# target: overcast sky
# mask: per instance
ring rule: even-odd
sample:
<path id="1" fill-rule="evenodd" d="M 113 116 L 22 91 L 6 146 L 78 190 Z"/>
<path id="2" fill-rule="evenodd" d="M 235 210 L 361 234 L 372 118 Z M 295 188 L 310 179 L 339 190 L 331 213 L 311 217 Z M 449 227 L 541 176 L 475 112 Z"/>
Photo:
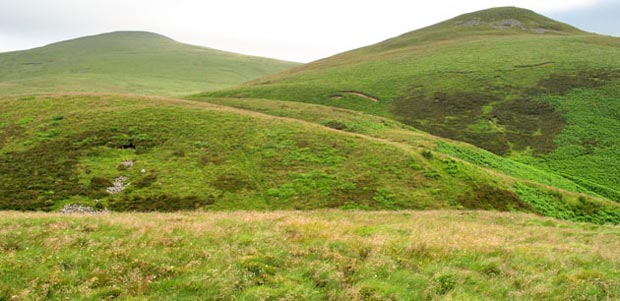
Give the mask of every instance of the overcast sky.
<path id="1" fill-rule="evenodd" d="M 404 0 L 358 1 L 340 0 L 143 0 L 0 0 L 0 52 L 27 49 L 71 38 L 119 30 L 140 30 L 156 32 L 182 42 L 242 53 L 302 62 L 307 62 L 348 50 L 378 42 L 397 35 L 442 21 L 460 14 L 496 6 L 517 6 L 531 9 L 564 22 L 570 23 L 586 30 L 609 35 L 620 36 L 620 0 L 614 0 L 438 0 L 424 1 Z"/>

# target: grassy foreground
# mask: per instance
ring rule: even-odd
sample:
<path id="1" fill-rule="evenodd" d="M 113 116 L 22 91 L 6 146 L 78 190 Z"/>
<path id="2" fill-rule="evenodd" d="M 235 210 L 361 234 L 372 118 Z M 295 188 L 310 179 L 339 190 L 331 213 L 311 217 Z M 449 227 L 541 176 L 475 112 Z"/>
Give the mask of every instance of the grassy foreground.
<path id="1" fill-rule="evenodd" d="M 251 212 L 108 214 L 93 216 L 69 216 L 57 214 L 0 212 L 0 300 L 57 300 L 64 299 L 97 300 L 117 298 L 123 300 L 378 300 L 610 300 L 620 298 L 620 227 L 565 222 L 523 214 L 467 211 L 384 212 L 337 211 L 279 211 L 270 213 Z"/>

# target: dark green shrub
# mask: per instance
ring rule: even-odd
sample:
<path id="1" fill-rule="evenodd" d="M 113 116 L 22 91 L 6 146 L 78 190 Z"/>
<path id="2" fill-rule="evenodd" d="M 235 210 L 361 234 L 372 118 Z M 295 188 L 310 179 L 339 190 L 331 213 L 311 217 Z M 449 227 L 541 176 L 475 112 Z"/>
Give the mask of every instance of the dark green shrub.
<path id="1" fill-rule="evenodd" d="M 324 126 L 335 129 L 339 130 L 346 131 L 348 130 L 348 126 L 345 124 L 339 121 L 332 120 L 323 124 Z"/>
<path id="2" fill-rule="evenodd" d="M 133 183 L 133 186 L 138 189 L 143 188 L 145 188 L 151 186 L 157 179 L 157 175 L 153 173 L 150 173 L 146 175 Z"/>

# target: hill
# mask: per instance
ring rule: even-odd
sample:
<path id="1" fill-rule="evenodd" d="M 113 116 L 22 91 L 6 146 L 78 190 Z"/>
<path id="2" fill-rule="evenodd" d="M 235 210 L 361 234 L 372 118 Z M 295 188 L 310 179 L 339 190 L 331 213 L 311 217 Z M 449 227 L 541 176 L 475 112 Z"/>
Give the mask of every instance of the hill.
<path id="1" fill-rule="evenodd" d="M 388 119 L 322 106 L 258 100 L 220 100 L 225 105 L 178 99 L 113 95 L 68 94 L 1 98 L 0 133 L 0 209 L 23 210 L 58 210 L 66 204 L 81 204 L 118 211 L 158 211 L 234 209 L 314 209 L 323 208 L 360 209 L 426 209 L 443 208 L 533 212 L 562 219 L 600 223 L 620 223 L 620 205 L 603 198 L 600 194 L 559 176 L 499 157 L 471 146 L 437 138 Z M 241 109 L 257 106 L 261 109 Z"/>
<path id="2" fill-rule="evenodd" d="M 518 160 L 561 175 L 614 199 L 620 189 L 620 158 L 618 129 L 620 125 L 620 60 L 620 39 L 591 34 L 524 9 L 505 7 L 471 13 L 373 45 L 344 53 L 256 80 L 235 88 L 202 94 L 195 97 L 245 97 L 307 102 L 351 109 L 395 119 L 435 135 L 468 142 L 500 155 Z"/>
<path id="3" fill-rule="evenodd" d="M 4 53 L 0 53 L 0 95 L 60 92 L 104 92 L 167 95 L 177 95 L 230 87 L 255 78 L 280 71 L 298 65 L 293 63 L 264 58 L 248 56 L 180 43 L 160 35 L 147 32 L 114 32 L 61 42 L 30 50 Z"/>

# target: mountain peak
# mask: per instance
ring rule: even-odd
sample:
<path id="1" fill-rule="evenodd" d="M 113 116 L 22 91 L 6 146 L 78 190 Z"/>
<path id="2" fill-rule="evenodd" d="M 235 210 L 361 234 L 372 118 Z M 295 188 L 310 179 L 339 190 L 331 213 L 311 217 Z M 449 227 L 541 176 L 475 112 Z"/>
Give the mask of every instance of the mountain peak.
<path id="1" fill-rule="evenodd" d="M 150 38 L 161 39 L 172 40 L 172 39 L 163 35 L 157 33 L 145 31 L 116 31 L 112 32 L 104 33 L 98 35 L 92 36 L 90 37 L 121 37 L 142 38 Z"/>
<path id="2" fill-rule="evenodd" d="M 64 49 L 71 48 L 75 50 L 120 50 L 124 51 L 129 50 L 137 50 L 154 48 L 158 49 L 176 47 L 179 43 L 168 37 L 156 33 L 143 31 L 114 31 L 105 33 L 82 37 L 50 44 L 48 47 Z"/>
<path id="3" fill-rule="evenodd" d="M 541 18 L 546 18 L 539 14 L 538 14 L 531 10 L 512 6 L 508 6 L 506 7 L 499 7 L 491 8 L 464 14 L 457 17 L 458 18 L 476 18 L 487 21 L 494 21 L 500 19 L 508 19 Z"/>
<path id="4" fill-rule="evenodd" d="M 443 25 L 459 26 L 464 27 L 506 30 L 513 30 L 543 34 L 544 33 L 570 33 L 579 32 L 581 31 L 571 26 L 546 17 L 530 10 L 516 7 L 497 7 L 465 14 L 444 22 Z"/>

